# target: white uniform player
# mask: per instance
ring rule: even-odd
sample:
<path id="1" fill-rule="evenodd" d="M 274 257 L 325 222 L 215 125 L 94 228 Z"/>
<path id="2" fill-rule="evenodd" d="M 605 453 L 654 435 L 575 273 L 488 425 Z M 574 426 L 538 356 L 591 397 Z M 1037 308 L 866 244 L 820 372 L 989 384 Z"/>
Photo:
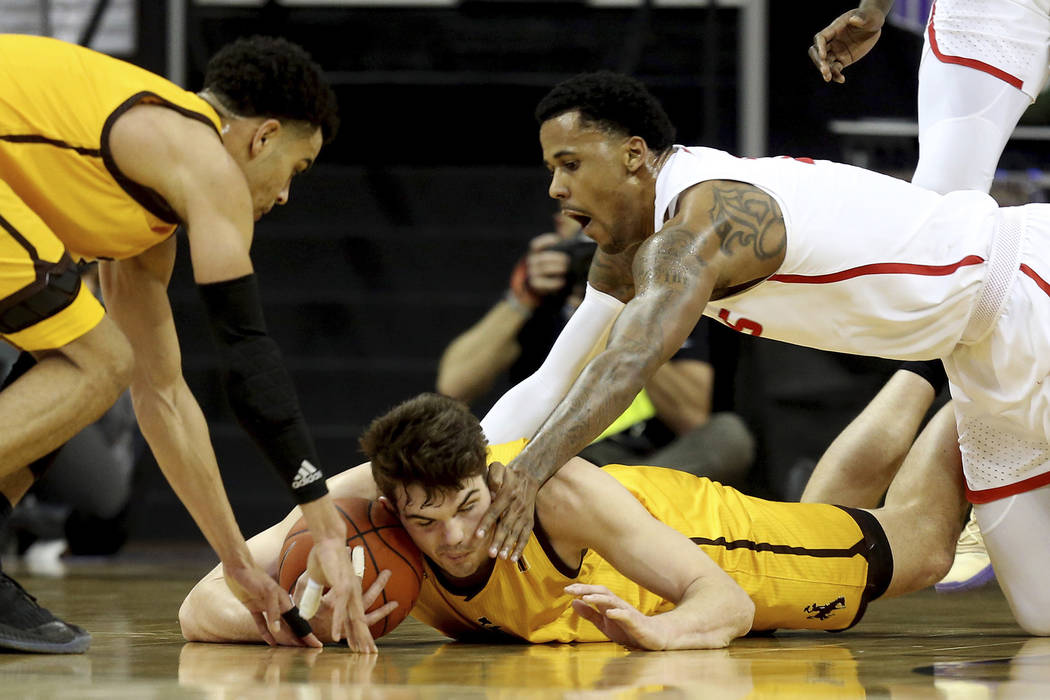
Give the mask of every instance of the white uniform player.
<path id="1" fill-rule="evenodd" d="M 785 222 L 787 246 L 784 262 L 775 274 L 744 291 L 710 303 L 704 312 L 741 331 L 820 349 L 901 359 L 943 358 L 955 404 L 967 484 L 999 580 L 1020 624 L 1032 633 L 1050 634 L 1050 541 L 1050 381 L 1050 263 L 1050 205 L 1037 204 L 999 209 L 987 194 L 970 190 L 940 196 L 887 176 L 837 163 L 779 158 L 741 159 L 713 149 L 676 147 L 656 179 L 655 230 L 676 213 L 677 196 L 693 185 L 706 180 L 733 180 L 756 185 L 776 199 Z"/>
<path id="2" fill-rule="evenodd" d="M 989 192 L 1002 151 L 1023 112 L 1045 86 L 1050 68 L 1050 0 L 937 0 L 931 4 L 924 35 L 924 47 L 920 65 L 918 95 L 919 159 L 911 182 L 944 194 L 964 188 Z M 839 18 L 816 36 L 809 53 L 827 80 L 843 81 L 842 69 L 867 53 L 878 37 L 884 17 L 894 0 L 873 0 Z M 960 540 L 956 565 L 936 588 L 940 590 L 964 590 L 989 580 L 992 576 L 978 530 L 971 521 Z"/>

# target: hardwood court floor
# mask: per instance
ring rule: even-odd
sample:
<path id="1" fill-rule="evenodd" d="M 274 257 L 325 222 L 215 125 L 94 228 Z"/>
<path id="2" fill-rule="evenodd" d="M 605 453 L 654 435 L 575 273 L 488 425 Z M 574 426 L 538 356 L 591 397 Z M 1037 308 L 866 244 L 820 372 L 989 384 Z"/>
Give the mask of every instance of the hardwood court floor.
<path id="1" fill-rule="evenodd" d="M 844 633 L 787 633 L 738 641 L 725 651 L 633 652 L 613 644 L 484 646 L 448 643 L 434 631 L 410 619 L 380 642 L 379 656 L 357 656 L 335 646 L 323 650 L 273 649 L 260 645 L 185 644 L 179 633 L 176 610 L 189 588 L 212 564 L 200 557 L 177 559 L 158 552 L 151 563 L 141 556 L 105 563 L 75 562 L 64 579 L 47 579 L 11 572 L 50 609 L 93 632 L 93 645 L 85 655 L 51 656 L 0 653 L 0 698 L 293 698 L 302 700 L 380 698 L 656 697 L 667 698 L 1050 698 L 1050 639 L 1028 639 L 1014 623 L 1002 595 L 994 585 L 968 594 L 938 595 L 931 590 L 873 605 L 859 626 Z"/>

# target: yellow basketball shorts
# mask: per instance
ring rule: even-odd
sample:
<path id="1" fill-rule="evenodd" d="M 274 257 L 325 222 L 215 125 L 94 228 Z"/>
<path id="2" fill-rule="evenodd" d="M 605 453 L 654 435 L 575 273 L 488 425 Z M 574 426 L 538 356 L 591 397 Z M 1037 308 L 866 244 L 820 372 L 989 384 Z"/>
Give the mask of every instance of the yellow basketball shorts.
<path id="1" fill-rule="evenodd" d="M 34 211 L 4 182 L 0 180 L 0 338 L 23 350 L 43 350 L 61 347 L 84 335 L 100 322 L 105 313 L 100 303 L 81 283 L 78 270 L 62 243 Z"/>
<path id="2" fill-rule="evenodd" d="M 752 529 L 745 538 L 691 538 L 714 558 L 751 596 L 757 606 L 753 630 L 804 629 L 843 630 L 857 623 L 862 617 L 868 603 L 884 593 L 892 576 L 892 556 L 886 536 L 876 518 L 867 511 L 824 504 L 780 503 L 748 498 Z"/>

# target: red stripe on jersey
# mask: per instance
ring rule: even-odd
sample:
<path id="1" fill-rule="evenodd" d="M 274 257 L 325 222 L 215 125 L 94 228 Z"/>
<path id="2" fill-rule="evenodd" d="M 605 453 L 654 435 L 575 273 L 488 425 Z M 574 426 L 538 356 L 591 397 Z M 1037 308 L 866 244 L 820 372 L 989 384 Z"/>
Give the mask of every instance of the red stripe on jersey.
<path id="1" fill-rule="evenodd" d="M 993 488 L 974 491 L 967 486 L 965 490 L 967 498 L 970 503 L 979 504 L 986 503 L 1033 490 L 1050 484 L 1050 472 L 1046 472 L 1015 483 Z"/>
<path id="2" fill-rule="evenodd" d="M 1038 275 L 1032 268 L 1025 264 L 1020 264 L 1020 271 L 1030 278 L 1050 297 L 1050 283 L 1049 283 Z"/>
<path id="3" fill-rule="evenodd" d="M 936 3 L 932 6 L 928 29 L 928 33 L 931 49 L 935 55 L 941 62 L 960 65 L 984 72 L 1003 81 L 1020 90 L 1024 81 L 1020 78 L 979 60 L 944 54 L 940 49 L 936 39 L 936 34 L 934 26 L 934 16 L 936 8 Z"/>
<path id="4" fill-rule="evenodd" d="M 970 255 L 955 263 L 947 265 L 926 265 L 906 263 L 875 263 L 824 275 L 807 275 L 793 274 L 773 275 L 768 279 L 785 283 L 808 284 L 822 284 L 838 282 L 862 276 L 881 274 L 904 274 L 928 276 L 943 276 L 952 274 L 961 267 L 983 263 L 984 259 L 976 255 Z"/>

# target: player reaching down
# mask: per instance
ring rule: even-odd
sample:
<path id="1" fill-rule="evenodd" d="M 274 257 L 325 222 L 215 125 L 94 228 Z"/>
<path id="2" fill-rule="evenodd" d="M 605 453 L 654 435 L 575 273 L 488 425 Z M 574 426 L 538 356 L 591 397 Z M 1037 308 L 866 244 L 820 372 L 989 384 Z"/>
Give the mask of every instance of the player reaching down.
<path id="1" fill-rule="evenodd" d="M 338 126 L 336 99 L 318 67 L 301 48 L 284 40 L 259 37 L 237 41 L 219 52 L 207 65 L 204 88 L 198 95 L 131 65 L 75 45 L 40 37 L 0 35 L 0 337 L 38 360 L 22 375 L 8 377 L 0 402 L 0 520 L 39 475 L 40 460 L 102 414 L 129 384 L 137 419 L 162 471 L 221 559 L 229 585 L 268 641 L 318 644 L 309 634 L 302 643 L 281 622 L 282 612 L 295 621 L 288 596 L 253 562 L 226 498 L 204 416 L 182 376 L 180 353 L 167 292 L 176 250 L 175 228 L 185 226 L 193 270 L 222 358 L 231 408 L 285 479 L 320 543 L 310 570 L 317 579 L 334 583 L 330 596 L 337 601 L 333 632 L 361 650 L 373 650 L 342 541 L 342 524 L 326 493 L 314 448 L 287 371 L 264 322 L 250 252 L 254 221 L 288 199 L 292 178 L 309 168 Z M 0 647 L 40 652 L 81 652 L 91 640 L 87 632 L 55 618 L 6 575 L 0 575 Z M 81 284 L 73 261 L 99 258 L 105 310 Z"/>

